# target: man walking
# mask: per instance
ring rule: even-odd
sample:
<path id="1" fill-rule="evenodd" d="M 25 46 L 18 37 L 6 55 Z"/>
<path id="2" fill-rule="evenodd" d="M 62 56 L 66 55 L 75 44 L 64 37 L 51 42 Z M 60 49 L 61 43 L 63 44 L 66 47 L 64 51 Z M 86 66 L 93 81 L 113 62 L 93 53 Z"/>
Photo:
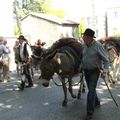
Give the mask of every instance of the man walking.
<path id="1" fill-rule="evenodd" d="M 100 73 L 100 69 L 103 65 L 103 72 L 101 77 L 105 77 L 108 71 L 109 66 L 109 62 L 107 54 L 102 44 L 96 41 L 95 41 L 94 37 L 95 38 L 94 34 L 96 33 L 92 30 L 93 29 L 87 28 L 84 33 L 83 36 L 83 42 L 84 40 L 82 55 L 82 67 L 84 71 L 85 78 L 87 85 L 88 89 L 87 100 L 87 114 L 85 120 L 89 120 L 91 119 L 94 112 L 95 107 L 101 106 L 100 105 L 100 101 L 98 97 L 96 92 L 96 88 Z"/>
<path id="2" fill-rule="evenodd" d="M 11 52 L 10 48 L 7 46 L 7 40 L 5 40 L 4 39 L 3 44 L 6 48 L 8 52 L 9 53 L 4 53 L 3 58 L 3 78 L 4 82 L 8 82 L 10 80 L 8 80 L 10 76 L 9 75 L 9 70 L 10 60 L 10 56 L 9 55 Z"/>
<path id="3" fill-rule="evenodd" d="M 33 86 L 33 82 L 32 69 L 31 64 L 32 58 L 31 60 L 32 51 L 28 43 L 27 42 L 27 41 L 23 35 L 20 35 L 18 39 L 20 44 L 20 54 L 19 52 L 20 58 L 20 62 L 22 66 L 22 78 L 21 83 L 19 87 L 20 90 L 24 90 L 25 87 L 32 87 Z M 26 81 L 26 77 L 28 81 L 28 84 L 29 85 L 25 86 Z"/>
<path id="4" fill-rule="evenodd" d="M 5 54 L 9 54 L 9 52 L 10 52 L 7 48 L 3 43 L 5 39 L 2 37 L 0 37 L 0 82 L 6 82 L 3 80 L 6 80 L 8 73 L 7 74 L 5 67 L 6 69 L 5 65 L 6 67 L 6 61 L 4 59 Z M 3 77 L 2 79 L 2 75 L 3 73 Z M 3 68 L 4 65 L 4 70 Z"/>

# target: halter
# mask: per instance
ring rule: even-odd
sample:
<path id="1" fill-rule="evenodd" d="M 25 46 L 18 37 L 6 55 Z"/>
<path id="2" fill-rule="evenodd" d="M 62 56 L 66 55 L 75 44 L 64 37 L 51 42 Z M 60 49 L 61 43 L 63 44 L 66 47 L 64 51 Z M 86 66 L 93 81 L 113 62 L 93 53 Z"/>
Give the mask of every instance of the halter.
<path id="1" fill-rule="evenodd" d="M 83 75 L 84 77 L 83 72 L 81 72 L 80 79 L 77 83 L 76 83 L 71 86 L 78 86 L 80 83 L 83 84 Z M 53 77 L 52 80 L 55 85 L 61 87 L 59 86 L 64 86 L 61 84 L 57 83 L 54 79 Z M 57 74 L 59 79 L 60 79 L 61 82 L 62 80 L 61 76 Z M 65 85 L 70 81 L 67 79 L 64 84 Z M 79 74 L 80 74 L 80 73 L 79 72 Z M 74 78 L 74 75 L 73 76 Z"/>

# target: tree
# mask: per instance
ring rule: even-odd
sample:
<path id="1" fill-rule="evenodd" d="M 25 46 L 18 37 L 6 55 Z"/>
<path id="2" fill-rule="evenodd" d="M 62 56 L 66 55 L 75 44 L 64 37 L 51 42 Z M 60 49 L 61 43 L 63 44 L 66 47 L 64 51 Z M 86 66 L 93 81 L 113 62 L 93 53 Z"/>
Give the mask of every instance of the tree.
<path id="1" fill-rule="evenodd" d="M 21 30 L 21 26 L 19 16 L 17 7 L 18 3 L 16 0 L 15 0 L 13 4 L 13 6 L 14 10 L 13 8 L 14 12 L 13 10 L 15 16 L 16 24 L 14 29 L 15 31 L 15 35 L 21 34 L 22 33 Z"/>
<path id="2" fill-rule="evenodd" d="M 51 7 L 51 0 L 36 0 L 38 1 L 32 0 L 22 0 L 22 4 L 21 2 L 22 6 L 22 9 L 26 9 L 27 11 L 32 12 L 44 13 L 48 13 L 50 11 Z"/>
<path id="3" fill-rule="evenodd" d="M 84 18 L 81 18 L 79 27 L 78 28 L 78 34 L 79 38 L 82 38 L 82 34 L 85 30 L 85 25 Z"/>
<path id="4" fill-rule="evenodd" d="M 21 18 L 22 18 L 31 12 L 44 13 L 50 14 L 60 17 L 64 18 L 65 14 L 65 13 L 64 11 L 59 9 L 57 10 L 53 10 L 51 6 L 52 6 L 52 4 L 51 0 L 36 0 L 38 1 L 34 0 L 20 0 L 22 1 L 18 0 L 14 0 L 14 11 L 16 22 L 15 33 L 17 34 L 21 34 L 21 21 L 20 23 Z"/>

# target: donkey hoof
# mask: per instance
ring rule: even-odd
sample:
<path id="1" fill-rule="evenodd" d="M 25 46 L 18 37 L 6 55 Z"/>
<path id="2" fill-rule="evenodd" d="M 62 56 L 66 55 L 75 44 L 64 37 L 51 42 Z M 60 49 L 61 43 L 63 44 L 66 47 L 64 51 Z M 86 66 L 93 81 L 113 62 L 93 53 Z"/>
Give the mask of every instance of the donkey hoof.
<path id="1" fill-rule="evenodd" d="M 67 106 L 67 102 L 65 101 L 63 101 L 62 104 L 63 107 L 66 107 Z"/>
<path id="2" fill-rule="evenodd" d="M 72 96 L 72 98 L 76 98 L 77 97 L 74 93 Z"/>
<path id="3" fill-rule="evenodd" d="M 85 89 L 84 90 L 83 88 L 82 93 L 85 93 Z"/>

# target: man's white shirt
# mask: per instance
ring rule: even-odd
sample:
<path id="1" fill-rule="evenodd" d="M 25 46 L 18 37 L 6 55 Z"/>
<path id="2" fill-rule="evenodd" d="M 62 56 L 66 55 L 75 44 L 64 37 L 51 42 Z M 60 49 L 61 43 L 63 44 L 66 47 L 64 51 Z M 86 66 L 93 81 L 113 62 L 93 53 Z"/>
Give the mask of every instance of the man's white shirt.
<path id="1" fill-rule="evenodd" d="M 26 43 L 27 42 L 23 42 L 21 46 L 20 44 L 20 56 L 21 60 L 25 61 L 24 60 L 24 53 L 23 55 L 24 50 L 24 46 Z M 32 51 L 29 45 L 27 45 L 27 49 L 29 57 L 31 57 L 32 53 Z"/>
<path id="2" fill-rule="evenodd" d="M 1 44 L 0 45 L 0 61 L 3 61 L 4 54 L 8 54 L 9 52 L 9 51 L 5 45 Z"/>

